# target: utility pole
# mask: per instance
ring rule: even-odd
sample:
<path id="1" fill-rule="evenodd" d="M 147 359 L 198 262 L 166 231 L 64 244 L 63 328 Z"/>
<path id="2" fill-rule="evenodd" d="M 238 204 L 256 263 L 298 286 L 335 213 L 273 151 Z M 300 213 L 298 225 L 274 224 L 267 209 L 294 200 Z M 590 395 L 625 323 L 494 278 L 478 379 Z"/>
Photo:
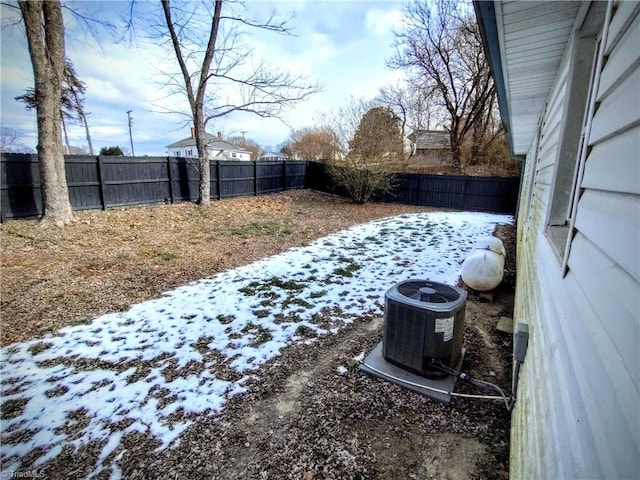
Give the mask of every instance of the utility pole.
<path id="1" fill-rule="evenodd" d="M 135 156 L 132 137 L 132 126 L 133 120 L 130 114 L 131 114 L 132 110 L 129 110 L 126 112 L 128 116 L 128 125 L 129 129 L 130 141 L 132 156 Z"/>
<path id="2" fill-rule="evenodd" d="M 247 131 L 241 131 L 243 140 L 243 144 L 245 141 L 245 133 L 247 133 Z"/>

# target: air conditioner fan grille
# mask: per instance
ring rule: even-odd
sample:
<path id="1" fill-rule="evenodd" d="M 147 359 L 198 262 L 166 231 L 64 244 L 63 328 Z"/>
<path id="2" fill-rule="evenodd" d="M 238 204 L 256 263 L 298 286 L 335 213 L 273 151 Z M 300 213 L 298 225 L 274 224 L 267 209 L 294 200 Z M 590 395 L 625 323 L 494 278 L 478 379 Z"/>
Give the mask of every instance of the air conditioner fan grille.
<path id="1" fill-rule="evenodd" d="M 444 303 L 455 302 L 460 298 L 460 294 L 454 289 L 446 285 L 440 283 L 425 281 L 408 281 L 397 286 L 397 291 L 402 295 L 408 298 L 425 302 L 434 303 Z"/>

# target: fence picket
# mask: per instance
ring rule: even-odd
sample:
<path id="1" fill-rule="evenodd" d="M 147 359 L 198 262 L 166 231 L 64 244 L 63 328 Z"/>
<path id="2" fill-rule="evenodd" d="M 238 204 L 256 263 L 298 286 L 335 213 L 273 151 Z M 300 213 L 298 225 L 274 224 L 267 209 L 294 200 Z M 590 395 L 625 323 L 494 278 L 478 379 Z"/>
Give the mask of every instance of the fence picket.
<path id="1" fill-rule="evenodd" d="M 167 174 L 169 181 L 169 193 L 170 197 L 169 199 L 171 204 L 175 203 L 174 202 L 174 184 L 173 180 L 172 167 L 171 163 L 172 163 L 171 157 L 167 157 Z"/>
<path id="2" fill-rule="evenodd" d="M 216 160 L 216 183 L 217 195 L 217 199 L 220 200 L 222 199 L 222 190 L 221 177 L 220 160 Z"/>
<path id="3" fill-rule="evenodd" d="M 103 171 L 103 162 L 102 158 L 98 155 L 96 164 L 97 166 L 97 174 L 99 182 L 99 200 L 103 210 L 107 210 L 107 205 L 104 192 L 104 178 L 102 173 Z"/>

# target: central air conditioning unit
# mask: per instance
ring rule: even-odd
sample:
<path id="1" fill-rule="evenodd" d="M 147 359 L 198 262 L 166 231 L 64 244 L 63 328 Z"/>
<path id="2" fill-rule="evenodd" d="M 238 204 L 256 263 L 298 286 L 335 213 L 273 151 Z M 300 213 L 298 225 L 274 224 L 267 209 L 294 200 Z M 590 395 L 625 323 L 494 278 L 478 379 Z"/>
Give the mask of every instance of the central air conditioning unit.
<path id="1" fill-rule="evenodd" d="M 460 288 L 427 280 L 413 279 L 401 282 L 388 290 L 385 295 L 385 306 L 382 354 L 386 361 L 418 375 L 432 379 L 445 378 L 448 374 L 432 365 L 432 360 L 436 360 L 454 369 L 459 369 L 462 357 L 462 341 L 467 293 Z"/>

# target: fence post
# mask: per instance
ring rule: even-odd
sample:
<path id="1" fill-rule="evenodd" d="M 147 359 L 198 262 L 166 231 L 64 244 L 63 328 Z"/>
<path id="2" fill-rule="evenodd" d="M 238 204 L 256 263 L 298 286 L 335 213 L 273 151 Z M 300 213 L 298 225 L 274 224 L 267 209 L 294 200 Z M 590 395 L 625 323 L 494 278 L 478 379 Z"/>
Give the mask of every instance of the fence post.
<path id="1" fill-rule="evenodd" d="M 467 194 L 467 193 L 469 189 L 470 178 L 472 178 L 468 176 L 464 176 L 465 180 L 463 186 L 463 207 L 465 210 L 470 209 L 471 205 L 471 200 Z"/>
<path id="2" fill-rule="evenodd" d="M 4 223 L 6 219 L 5 216 L 5 206 L 7 202 L 3 202 L 1 198 L 2 189 L 1 187 L 3 186 L 0 182 L 0 223 Z M 4 156 L 0 151 L 0 156 L 2 160 L 2 163 L 4 163 Z M 8 184 L 8 177 L 6 180 Z M 7 187 L 7 191 L 8 193 L 8 189 Z M 1 169 L 1 164 L 0 167 Z"/>
<path id="3" fill-rule="evenodd" d="M 0 223 L 4 223 L 5 221 L 5 203 L 7 202 L 2 202 L 1 196 L 0 198 Z M 2 169 L 1 164 L 5 162 L 4 153 L 0 151 L 0 158 L 1 160 L 0 165 L 0 169 L 1 167 Z M 2 191 L 2 184 L 0 184 L 0 195 Z M 8 177 L 6 180 L 8 184 Z M 8 189 L 7 187 L 7 191 L 8 193 Z"/>
<path id="4" fill-rule="evenodd" d="M 102 205 L 102 210 L 107 210 L 107 206 L 105 197 L 104 188 L 103 165 L 103 161 L 100 155 L 96 157 L 97 159 L 97 174 L 99 182 L 99 193 L 100 201 Z"/>
<path id="5" fill-rule="evenodd" d="M 221 187 L 221 180 L 220 175 L 221 171 L 220 166 L 220 160 L 216 160 L 216 178 L 217 194 L 218 200 L 222 200 Z"/>
<path id="6" fill-rule="evenodd" d="M 282 190 L 285 191 L 286 191 L 286 182 L 287 178 L 286 173 L 286 160 L 282 160 Z"/>
<path id="7" fill-rule="evenodd" d="M 258 196 L 258 177 L 257 170 L 258 172 L 257 165 L 257 159 L 253 161 L 253 176 L 254 192 L 254 196 Z"/>
<path id="8" fill-rule="evenodd" d="M 417 184 L 416 205 L 419 206 L 421 205 L 421 198 L 423 174 L 419 173 L 418 175 Z"/>
<path id="9" fill-rule="evenodd" d="M 167 157 L 167 168 L 169 183 L 169 187 L 170 203 L 173 204 L 174 202 L 174 191 L 173 178 L 171 160 L 172 157 L 168 156 Z"/>

